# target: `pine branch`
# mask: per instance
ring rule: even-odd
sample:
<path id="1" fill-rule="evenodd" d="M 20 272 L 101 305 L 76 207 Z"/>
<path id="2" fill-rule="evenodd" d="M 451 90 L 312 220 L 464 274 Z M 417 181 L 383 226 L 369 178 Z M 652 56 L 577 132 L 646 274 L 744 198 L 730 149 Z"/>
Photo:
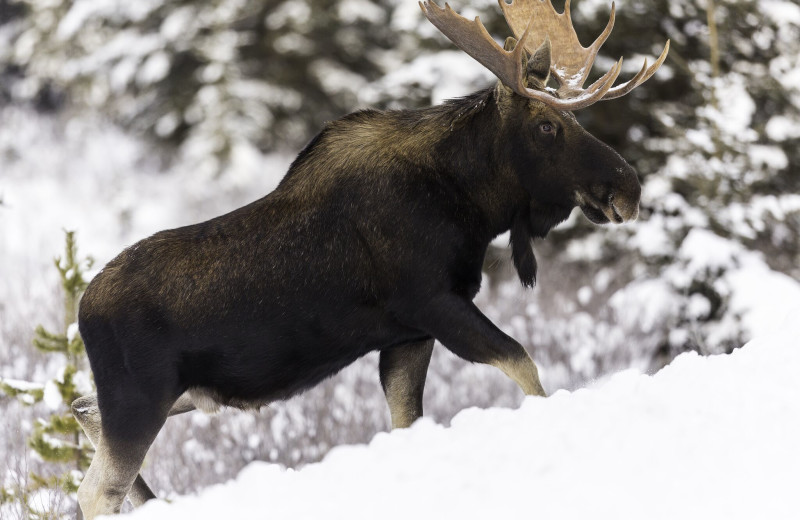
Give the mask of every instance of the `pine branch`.
<path id="1" fill-rule="evenodd" d="M 77 372 L 77 368 L 74 364 L 70 363 L 63 370 L 61 377 L 56 380 L 56 385 L 62 397 L 62 400 L 68 408 L 74 400 L 81 396 L 76 387 L 74 381 L 74 377 Z"/>
<path id="2" fill-rule="evenodd" d="M 71 434 L 79 430 L 80 427 L 77 421 L 71 413 L 68 412 L 63 415 L 55 415 L 51 416 L 47 433 Z"/>
<path id="3" fill-rule="evenodd" d="M 29 440 L 29 447 L 35 451 L 45 460 L 49 462 L 67 463 L 74 460 L 79 447 L 71 443 L 54 438 L 43 431 L 36 431 L 36 429 Z"/>
<path id="4" fill-rule="evenodd" d="M 32 383 L 25 381 L 18 381 L 0 378 L 0 390 L 10 397 L 16 398 L 24 404 L 29 406 L 42 401 L 44 394 L 44 385 L 36 383 Z"/>
<path id="5" fill-rule="evenodd" d="M 33 346 L 43 352 L 61 352 L 62 354 L 66 354 L 68 349 L 67 337 L 63 334 L 53 334 L 40 325 L 36 327 L 36 337 L 33 338 Z"/>

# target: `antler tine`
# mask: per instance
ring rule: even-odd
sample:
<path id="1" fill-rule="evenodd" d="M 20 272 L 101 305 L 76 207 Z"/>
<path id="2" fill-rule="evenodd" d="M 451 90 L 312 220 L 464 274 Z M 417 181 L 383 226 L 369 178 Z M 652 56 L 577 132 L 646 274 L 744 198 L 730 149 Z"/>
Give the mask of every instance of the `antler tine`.
<path id="1" fill-rule="evenodd" d="M 615 24 L 615 2 L 612 2 L 609 18 L 606 26 L 602 32 L 588 48 L 591 49 L 595 49 L 595 55 L 598 49 L 603 45 L 609 36 L 613 29 Z M 567 2 L 567 10 L 568 8 L 569 2 Z"/>
<path id="2" fill-rule="evenodd" d="M 609 20 L 604 30 L 587 49 L 590 51 L 586 67 L 581 78 L 584 83 L 588 76 L 596 58 L 598 52 L 609 36 L 613 29 L 615 22 L 615 2 L 612 3 Z M 568 0 L 565 7 L 565 12 L 570 18 L 570 25 L 571 23 L 571 18 L 569 12 L 569 0 Z"/>
<path id="3" fill-rule="evenodd" d="M 623 62 L 623 58 L 621 56 L 618 61 L 605 75 L 601 77 L 593 83 L 586 89 L 584 89 L 584 92 L 589 93 L 593 93 L 603 88 L 605 93 L 612 88 L 613 82 L 621 71 L 621 67 Z M 615 68 L 619 71 L 615 74 L 613 78 L 610 83 L 608 80 Z"/>
<path id="4" fill-rule="evenodd" d="M 440 8 L 436 3 L 429 0 L 419 2 L 420 7 L 431 23 L 460 48 L 492 72 L 506 85 L 520 95 L 527 96 L 524 81 L 524 71 L 522 61 L 522 54 L 525 48 L 525 41 L 530 33 L 529 29 L 524 32 L 513 51 L 506 51 L 496 43 L 489 34 L 477 15 L 472 22 L 454 12 L 447 2 L 444 8 Z"/>
<path id="5" fill-rule="evenodd" d="M 642 69 L 632 79 L 627 82 L 610 89 L 602 99 L 607 100 L 623 96 L 649 79 L 664 62 L 668 53 L 671 40 L 667 40 L 664 49 L 659 57 L 653 65 L 647 68 L 647 59 L 645 59 Z"/>
<path id="6" fill-rule="evenodd" d="M 587 89 L 585 89 L 578 97 L 565 99 L 563 104 L 554 105 L 563 110 L 575 110 L 589 106 L 604 98 L 605 94 L 609 91 L 619 75 L 622 69 L 623 58 L 620 59 L 605 75 L 600 78 Z"/>

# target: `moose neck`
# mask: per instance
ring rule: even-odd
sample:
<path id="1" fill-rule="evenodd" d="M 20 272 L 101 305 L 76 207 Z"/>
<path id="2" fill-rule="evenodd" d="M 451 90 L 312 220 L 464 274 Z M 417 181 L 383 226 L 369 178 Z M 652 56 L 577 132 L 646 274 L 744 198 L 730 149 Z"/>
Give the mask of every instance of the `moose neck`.
<path id="1" fill-rule="evenodd" d="M 497 90 L 493 88 L 433 109 L 442 111 L 450 117 L 450 131 L 442 136 L 432 146 L 438 159 L 437 169 L 446 172 L 460 186 L 460 190 L 478 210 L 485 224 L 486 236 L 491 238 L 509 229 L 513 262 L 523 285 L 532 287 L 536 281 L 537 264 L 532 245 L 533 238 L 544 238 L 552 228 L 568 217 L 572 209 L 570 203 L 551 192 L 553 183 L 542 181 L 547 178 L 546 166 L 532 151 L 525 132 L 521 131 L 527 121 L 523 112 L 517 111 L 512 118 L 497 103 Z M 526 189 L 521 181 L 523 177 L 540 179 L 535 190 Z"/>
<path id="2" fill-rule="evenodd" d="M 506 154 L 502 136 L 502 120 L 496 104 L 494 88 L 490 88 L 430 109 L 430 113 L 439 116 L 438 126 L 448 128 L 432 146 L 431 154 L 435 158 L 437 170 L 443 172 L 459 188 L 459 192 L 471 201 L 484 219 L 488 232 L 492 237 L 510 229 L 516 215 L 528 208 L 531 200 L 514 171 L 511 159 L 502 157 Z"/>

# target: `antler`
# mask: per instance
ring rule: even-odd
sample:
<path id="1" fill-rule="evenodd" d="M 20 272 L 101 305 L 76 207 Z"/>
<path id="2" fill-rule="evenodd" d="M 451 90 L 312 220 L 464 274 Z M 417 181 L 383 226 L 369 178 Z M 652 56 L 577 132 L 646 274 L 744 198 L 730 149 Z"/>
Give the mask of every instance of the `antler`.
<path id="1" fill-rule="evenodd" d="M 658 60 L 648 69 L 646 59 L 644 67 L 629 81 L 612 89 L 613 84 L 621 70 L 622 58 L 603 76 L 586 89 L 582 88 L 593 64 L 598 51 L 609 35 L 614 25 L 615 7 L 613 3 L 609 22 L 599 37 L 587 49 L 581 45 L 572 25 L 569 0 L 567 0 L 564 13 L 557 13 L 549 0 L 512 0 L 511 4 L 498 0 L 507 22 L 519 41 L 512 51 L 505 51 L 491 37 L 478 17 L 472 22 L 456 14 L 447 3 L 443 9 L 431 1 L 427 0 L 419 4 L 428 19 L 455 44 L 490 70 L 506 85 L 518 94 L 528 98 L 536 99 L 561 110 L 574 110 L 588 106 L 602 99 L 612 99 L 626 94 L 651 77 L 665 60 L 669 47 L 668 41 Z M 530 89 L 525 84 L 525 71 L 522 64 L 523 48 L 533 55 L 542 45 L 550 45 L 552 50 L 551 73 L 558 84 L 557 91 Z"/>

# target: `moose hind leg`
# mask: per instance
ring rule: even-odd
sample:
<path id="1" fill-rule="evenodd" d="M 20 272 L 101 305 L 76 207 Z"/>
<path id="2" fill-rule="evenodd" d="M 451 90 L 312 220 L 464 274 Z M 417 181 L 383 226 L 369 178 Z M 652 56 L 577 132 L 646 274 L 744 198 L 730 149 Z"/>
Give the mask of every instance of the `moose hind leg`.
<path id="1" fill-rule="evenodd" d="M 435 341 L 431 339 L 415 343 L 397 346 L 381 351 L 379 365 L 380 379 L 389 406 L 392 424 L 392 428 L 404 428 L 409 426 L 423 414 L 422 400 L 427 371 Z"/>
<path id="2" fill-rule="evenodd" d="M 121 404 L 115 407 L 115 417 L 104 417 L 104 423 L 99 431 L 93 428 L 99 421 L 87 421 L 90 439 L 95 443 L 96 451 L 91 464 L 78 490 L 78 501 L 86 519 L 91 520 L 99 515 L 118 513 L 126 495 L 131 492 L 135 482 L 139 483 L 139 489 L 133 492 L 138 501 L 149 497 L 137 496 L 142 493 L 152 495 L 152 493 L 138 474 L 147 451 L 167 417 L 166 411 L 159 412 L 165 408 L 138 399 L 134 402 Z M 111 429 L 107 423 L 111 423 Z"/>
<path id="3" fill-rule="evenodd" d="M 100 414 L 97 402 L 97 398 L 96 394 L 93 394 L 77 398 L 72 404 L 72 412 L 94 447 L 99 445 L 102 434 L 102 428 Z M 136 478 L 128 494 L 128 497 L 134 507 L 138 507 L 148 500 L 155 498 L 155 495 L 141 475 L 137 474 Z"/>
<path id="4" fill-rule="evenodd" d="M 102 434 L 101 418 L 97 402 L 97 394 L 91 394 L 76 399 L 72 404 L 72 412 L 94 447 L 99 445 Z M 138 473 L 128 494 L 128 498 L 134 507 L 138 507 L 148 500 L 155 498 L 155 495 L 141 475 Z M 168 416 L 176 415 L 194 410 L 195 406 L 191 401 L 188 394 L 183 394 L 170 409 Z"/>

